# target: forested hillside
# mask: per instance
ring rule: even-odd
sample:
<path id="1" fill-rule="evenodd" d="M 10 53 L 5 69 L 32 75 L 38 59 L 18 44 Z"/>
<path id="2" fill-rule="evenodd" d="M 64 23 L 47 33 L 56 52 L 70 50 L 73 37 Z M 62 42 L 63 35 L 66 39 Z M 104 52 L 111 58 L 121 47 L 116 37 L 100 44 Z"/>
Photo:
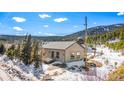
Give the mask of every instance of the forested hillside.
<path id="1" fill-rule="evenodd" d="M 37 68 L 41 65 L 40 62 L 41 64 L 40 53 L 40 48 L 39 48 L 41 43 L 40 43 L 37 41 L 32 39 L 31 35 L 27 35 L 29 36 L 25 36 L 25 37 L 22 41 L 22 42 L 15 44 L 17 43 L 11 43 L 9 47 L 8 48 L 4 46 L 7 44 L 9 45 L 9 43 L 5 43 L 1 42 L 0 45 L 0 54 L 3 55 L 5 54 L 6 55 L 12 60 L 17 59 L 21 61 L 26 65 L 34 64 L 35 68 Z"/>
<path id="2" fill-rule="evenodd" d="M 104 33 L 113 31 L 118 28 L 124 27 L 124 24 L 114 24 L 112 25 L 107 25 L 92 27 L 87 29 L 88 34 L 89 36 L 98 35 L 104 34 Z M 82 31 L 81 31 L 68 35 L 64 36 L 64 39 L 67 40 L 74 40 L 78 38 L 79 37 L 84 37 L 85 35 L 85 30 Z"/>
<path id="3" fill-rule="evenodd" d="M 101 44 L 99 43 L 104 44 L 109 47 L 114 49 L 115 50 L 123 49 L 124 47 L 124 27 L 120 27 L 122 28 L 117 28 L 112 31 L 104 33 L 105 34 L 101 34 L 90 36 L 88 37 L 88 41 L 86 41 L 90 44 L 95 44 L 93 43 Z M 113 41 L 115 42 L 112 42 Z"/>

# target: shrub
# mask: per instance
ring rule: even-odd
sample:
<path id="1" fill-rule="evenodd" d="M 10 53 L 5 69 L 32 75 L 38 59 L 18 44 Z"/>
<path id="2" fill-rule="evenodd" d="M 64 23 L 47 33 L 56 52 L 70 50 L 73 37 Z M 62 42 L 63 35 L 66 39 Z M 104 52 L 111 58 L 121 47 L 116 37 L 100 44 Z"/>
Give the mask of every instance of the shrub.
<path id="1" fill-rule="evenodd" d="M 108 80 L 113 81 L 119 81 L 124 80 L 124 65 L 121 65 L 121 66 L 117 68 L 117 69 L 113 71 L 108 74 Z"/>
<path id="2" fill-rule="evenodd" d="M 110 64 L 109 63 L 108 59 L 103 63 L 106 65 Z"/>

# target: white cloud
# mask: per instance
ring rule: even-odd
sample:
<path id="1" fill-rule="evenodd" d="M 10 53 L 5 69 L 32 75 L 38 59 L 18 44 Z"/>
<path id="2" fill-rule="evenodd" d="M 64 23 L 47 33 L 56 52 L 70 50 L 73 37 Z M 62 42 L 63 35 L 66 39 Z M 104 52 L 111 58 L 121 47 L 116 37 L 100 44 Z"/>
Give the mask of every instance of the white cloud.
<path id="1" fill-rule="evenodd" d="M 77 28 L 79 26 L 74 26 L 74 28 Z"/>
<path id="2" fill-rule="evenodd" d="M 48 28 L 48 25 L 43 25 L 44 28 Z"/>
<path id="3" fill-rule="evenodd" d="M 39 17 L 43 19 L 48 18 L 52 17 L 51 16 L 47 14 L 39 14 Z"/>
<path id="4" fill-rule="evenodd" d="M 27 20 L 25 18 L 17 17 L 15 17 L 11 18 L 17 22 L 25 22 Z"/>
<path id="5" fill-rule="evenodd" d="M 38 32 L 40 34 L 43 32 Z"/>
<path id="6" fill-rule="evenodd" d="M 26 36 L 26 32 L 25 34 L 22 35 Z"/>
<path id="7" fill-rule="evenodd" d="M 56 34 L 52 33 L 46 33 L 48 32 L 44 33 L 39 31 L 38 34 L 40 34 L 44 36 L 56 36 Z"/>
<path id="8" fill-rule="evenodd" d="M 24 29 L 20 27 L 13 27 L 14 30 L 18 31 L 22 31 Z"/>
<path id="9" fill-rule="evenodd" d="M 15 34 L 18 36 L 25 36 L 27 34 L 17 33 Z"/>
<path id="10" fill-rule="evenodd" d="M 98 23 L 94 22 L 93 24 L 96 25 Z"/>
<path id="11" fill-rule="evenodd" d="M 124 12 L 120 12 L 116 14 L 119 16 L 124 15 Z"/>
<path id="12" fill-rule="evenodd" d="M 68 18 L 58 18 L 54 19 L 54 22 L 59 22 L 57 23 L 63 22 L 68 20 Z"/>

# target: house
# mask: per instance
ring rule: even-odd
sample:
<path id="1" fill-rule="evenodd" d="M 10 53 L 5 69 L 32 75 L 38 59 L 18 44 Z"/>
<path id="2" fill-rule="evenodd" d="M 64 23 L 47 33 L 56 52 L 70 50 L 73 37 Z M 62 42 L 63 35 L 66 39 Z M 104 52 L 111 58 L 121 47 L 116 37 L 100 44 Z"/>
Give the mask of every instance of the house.
<path id="1" fill-rule="evenodd" d="M 53 42 L 47 42 L 42 45 L 42 59 L 43 61 L 48 58 L 63 62 L 67 62 L 80 60 L 83 59 L 84 55 L 84 47 L 76 42 L 77 41 L 57 41 Z"/>

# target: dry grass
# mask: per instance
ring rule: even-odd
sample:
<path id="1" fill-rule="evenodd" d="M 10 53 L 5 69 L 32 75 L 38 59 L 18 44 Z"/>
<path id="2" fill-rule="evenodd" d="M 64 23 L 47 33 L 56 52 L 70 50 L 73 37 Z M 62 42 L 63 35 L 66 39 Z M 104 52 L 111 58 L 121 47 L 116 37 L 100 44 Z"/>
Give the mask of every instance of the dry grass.
<path id="1" fill-rule="evenodd" d="M 115 70 L 109 73 L 108 78 L 108 80 L 113 81 L 123 81 L 124 79 L 124 65 L 122 65 Z"/>

